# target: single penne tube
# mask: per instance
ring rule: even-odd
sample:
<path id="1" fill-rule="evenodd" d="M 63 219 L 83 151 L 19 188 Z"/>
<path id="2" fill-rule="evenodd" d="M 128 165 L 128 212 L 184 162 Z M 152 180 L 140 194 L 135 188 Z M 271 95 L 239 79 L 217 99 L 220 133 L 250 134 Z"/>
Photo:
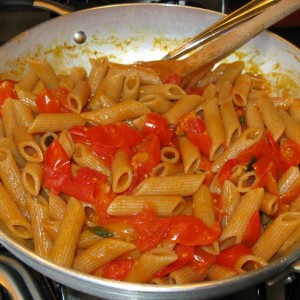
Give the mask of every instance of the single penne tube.
<path id="1" fill-rule="evenodd" d="M 132 100 L 128 100 L 123 102 L 118 103 L 110 107 L 101 108 L 96 110 L 84 112 L 79 115 L 84 119 L 95 122 L 95 123 L 104 125 L 129 119 L 133 119 L 141 116 L 150 112 L 150 110 L 141 102 Z"/>
<path id="2" fill-rule="evenodd" d="M 33 114 L 29 106 L 23 102 L 21 101 L 12 101 L 12 106 L 13 110 L 17 125 L 22 126 L 29 127 L 32 125 L 34 118 Z"/>
<path id="3" fill-rule="evenodd" d="M 165 195 L 179 195 L 184 197 L 192 195 L 201 185 L 206 175 L 198 173 L 200 174 L 195 174 L 175 175 L 155 177 L 150 177 L 145 179 L 134 189 L 133 194 L 136 195 L 158 195 L 156 194 Z"/>
<path id="4" fill-rule="evenodd" d="M 89 61 L 91 65 L 91 69 L 87 79 L 89 84 L 91 88 L 91 96 L 95 96 L 94 95 L 96 91 L 103 81 L 107 72 L 108 68 L 108 58 L 106 57 L 101 57 L 96 59 L 90 58 Z"/>
<path id="5" fill-rule="evenodd" d="M 171 101 L 162 97 L 158 95 L 153 94 L 150 94 L 143 96 L 137 100 L 140 102 L 141 102 L 148 108 L 153 112 L 164 114 L 165 113 L 175 104 L 171 102 Z"/>
<path id="6" fill-rule="evenodd" d="M 77 84 L 78 81 L 82 81 L 86 80 L 87 74 L 85 68 L 77 66 L 73 67 L 72 66 L 70 73 L 70 78 L 71 78 L 73 82 Z"/>
<path id="7" fill-rule="evenodd" d="M 72 268 L 80 272 L 87 273 L 91 273 L 101 266 L 132 250 L 136 247 L 134 244 L 119 240 L 109 238 L 105 238 L 100 240 L 90 247 L 86 249 L 76 256 L 73 263 Z M 98 254 L 101 253 L 101 255 Z"/>
<path id="8" fill-rule="evenodd" d="M 66 208 L 67 204 L 60 196 L 50 192 L 48 202 L 49 200 L 49 207 L 48 211 L 49 217 L 51 220 L 57 221 L 61 221 L 64 215 Z"/>
<path id="9" fill-rule="evenodd" d="M 196 95 L 185 95 L 180 98 L 164 115 L 164 116 L 167 120 L 169 124 L 175 125 L 178 121 L 180 117 L 181 117 L 185 114 L 195 109 L 199 106 L 200 103 L 204 101 L 202 96 Z"/>
<path id="10" fill-rule="evenodd" d="M 234 104 L 239 107 L 244 107 L 247 105 L 247 101 L 251 86 L 251 78 L 252 77 L 247 74 L 240 74 L 236 79 L 233 85 L 231 93 L 232 95 L 232 99 Z"/>
<path id="11" fill-rule="evenodd" d="M 67 103 L 70 110 L 75 113 L 79 114 L 88 101 L 90 97 L 90 87 L 87 81 L 85 80 L 78 80 L 71 91 L 70 92 L 67 97 Z"/>
<path id="12" fill-rule="evenodd" d="M 33 70 L 35 73 L 42 81 L 46 88 L 47 89 L 53 90 L 59 88 L 58 79 L 52 67 L 48 62 L 44 60 L 30 59 L 28 58 L 27 60 L 30 66 L 31 70 Z"/>
<path id="13" fill-rule="evenodd" d="M 177 164 L 165 162 L 161 162 L 154 167 L 149 175 L 154 177 L 157 176 L 162 176 L 173 175 L 183 173 L 183 165 L 181 164 Z"/>
<path id="14" fill-rule="evenodd" d="M 40 148 L 43 150 L 41 151 L 46 151 L 48 147 L 49 147 L 53 140 L 57 138 L 57 134 L 53 132 L 45 132 L 40 138 L 39 142 Z"/>
<path id="15" fill-rule="evenodd" d="M 219 108 L 224 130 L 225 136 L 225 146 L 227 147 L 233 142 L 241 135 L 242 131 L 241 125 L 238 117 L 235 111 L 234 106 L 230 98 L 221 104 Z"/>
<path id="16" fill-rule="evenodd" d="M 80 236 L 78 243 L 78 249 L 83 250 L 81 249 L 86 249 L 92 246 L 98 242 L 100 240 L 104 238 L 102 237 L 101 237 L 89 229 L 84 229 L 86 230 L 83 230 Z"/>
<path id="17" fill-rule="evenodd" d="M 178 139 L 179 147 L 183 163 L 184 171 L 185 174 L 191 173 L 195 173 L 199 168 L 199 167 L 201 160 L 201 154 L 198 148 L 185 136 L 179 136 Z"/>
<path id="18" fill-rule="evenodd" d="M 94 154 L 89 148 L 88 146 L 80 143 L 76 143 L 75 145 L 75 149 L 74 153 L 72 157 L 75 162 L 76 163 L 80 166 L 83 167 L 87 167 L 94 170 L 104 174 L 108 177 L 109 180 L 111 180 L 111 172 L 109 168 L 107 167 L 102 159 Z"/>
<path id="19" fill-rule="evenodd" d="M 11 98 L 7 98 L 3 104 L 1 108 L 2 112 L 2 119 L 4 127 L 5 137 L 9 137 L 9 138 L 13 137 L 13 129 L 17 126 L 17 122 L 15 117 L 14 115 L 13 104 L 12 101 L 19 101 Z"/>
<path id="20" fill-rule="evenodd" d="M 145 283 L 149 283 L 157 272 L 168 265 L 177 260 L 178 257 L 175 251 L 164 248 L 154 248 L 144 253 L 138 258 L 137 262 L 129 272 L 124 281 L 126 282 Z"/>
<path id="21" fill-rule="evenodd" d="M 286 170 L 283 174 L 278 181 L 278 188 L 279 196 L 283 197 L 283 196 L 293 192 L 294 191 L 299 189 L 300 185 L 300 175 L 299 168 L 294 166 L 292 166 Z"/>
<path id="22" fill-rule="evenodd" d="M 23 88 L 17 84 L 15 86 L 15 90 L 18 97 L 18 99 L 29 107 L 32 111 L 36 113 L 38 112 L 36 102 L 37 95 L 30 91 Z"/>
<path id="23" fill-rule="evenodd" d="M 284 135 L 288 138 L 293 140 L 299 144 L 300 144 L 300 124 L 291 117 L 287 112 L 280 110 L 278 112 L 280 118 L 284 124 L 285 128 L 284 129 Z"/>
<path id="24" fill-rule="evenodd" d="M 230 81 L 233 85 L 235 81 L 242 72 L 245 66 L 245 64 L 243 61 L 239 60 L 232 63 L 227 64 L 227 65 L 224 71 L 220 77 L 218 79 L 216 83 L 216 87 L 219 92 L 220 88 L 223 84 L 223 82 L 228 81 Z"/>
<path id="25" fill-rule="evenodd" d="M 250 171 L 243 173 L 239 178 L 237 183 L 237 187 L 240 193 L 245 193 L 250 191 L 255 184 L 256 182 L 256 176 L 255 171 Z"/>
<path id="26" fill-rule="evenodd" d="M 103 94 L 113 101 L 115 102 L 119 102 L 121 99 L 121 97 L 125 75 L 121 73 L 115 73 L 107 78 L 103 84 Z M 99 93 L 98 90 L 97 93 Z"/>
<path id="27" fill-rule="evenodd" d="M 227 180 L 225 180 L 222 186 L 222 195 L 221 193 L 222 199 L 222 210 L 223 212 L 221 222 L 221 228 L 222 228 L 226 227 L 230 219 L 240 200 L 240 193 L 238 189 L 231 181 Z"/>
<path id="28" fill-rule="evenodd" d="M 86 120 L 79 115 L 75 113 L 43 113 L 38 115 L 37 115 L 32 124 L 28 129 L 28 133 L 32 133 L 49 132 L 49 131 L 54 132 L 60 131 L 67 130 L 73 127 L 74 126 L 81 126 L 85 125 L 86 121 Z"/>
<path id="29" fill-rule="evenodd" d="M 211 83 L 214 83 L 222 76 L 226 69 L 228 65 L 227 63 L 221 63 L 214 69 L 210 72 L 209 72 L 202 78 L 197 82 L 197 87 L 199 88 L 203 88 L 207 86 Z"/>
<path id="30" fill-rule="evenodd" d="M 270 99 L 273 103 L 274 107 L 276 107 L 278 109 L 286 111 L 290 108 L 293 102 L 294 101 L 292 97 L 288 96 L 284 97 L 284 96 L 276 97 L 270 97 Z"/>
<path id="31" fill-rule="evenodd" d="M 58 139 L 60 143 L 69 157 L 69 158 L 72 157 L 73 154 L 75 150 L 75 144 L 68 130 L 65 130 L 61 131 L 58 137 Z"/>
<path id="32" fill-rule="evenodd" d="M 278 251 L 279 255 L 283 253 L 287 253 L 288 250 L 291 249 L 296 245 L 300 238 L 300 227 L 298 227 L 288 238 L 283 244 Z"/>
<path id="33" fill-rule="evenodd" d="M 204 281 L 203 280 L 207 277 L 207 270 L 204 268 L 197 270 L 189 266 L 183 266 L 183 267 L 170 273 L 169 276 L 169 284 L 185 284 Z"/>
<path id="34" fill-rule="evenodd" d="M 142 85 L 140 88 L 139 98 L 140 97 L 150 94 L 153 94 L 158 95 L 166 99 L 175 100 L 179 99 L 186 95 L 186 92 L 179 86 L 175 84 L 156 84 L 154 85 Z"/>
<path id="35" fill-rule="evenodd" d="M 32 92 L 36 95 L 38 96 L 39 95 L 45 91 L 46 89 L 46 88 L 42 80 L 39 80 L 39 81 L 34 88 Z"/>
<path id="36" fill-rule="evenodd" d="M 126 191 L 130 186 L 132 182 L 133 176 L 132 168 L 131 167 L 128 152 L 122 149 L 118 149 L 114 156 L 111 167 L 112 185 L 112 190 L 116 193 L 121 193 Z"/>
<path id="37" fill-rule="evenodd" d="M 138 98 L 140 86 L 140 78 L 138 72 L 133 72 L 125 75 L 121 96 L 121 101 L 132 100 L 137 100 Z"/>
<path id="38" fill-rule="evenodd" d="M 208 269 L 207 277 L 211 280 L 218 280 L 227 278 L 232 277 L 237 275 L 237 273 L 236 271 L 226 267 L 213 263 Z"/>
<path id="39" fill-rule="evenodd" d="M 205 101 L 215 98 L 217 95 L 217 91 L 215 85 L 211 83 L 211 84 L 208 85 L 204 90 L 202 96 L 204 98 L 204 102 Z"/>
<path id="40" fill-rule="evenodd" d="M 30 70 L 19 80 L 19 81 L 16 85 L 22 89 L 24 90 L 31 91 L 32 91 L 38 82 L 39 80 L 39 78 L 34 71 Z"/>
<path id="41" fill-rule="evenodd" d="M 166 146 L 161 149 L 161 159 L 162 161 L 170 164 L 174 164 L 178 162 L 180 158 L 180 154 L 178 150 L 174 147 L 170 146 Z"/>
<path id="42" fill-rule="evenodd" d="M 250 128 L 258 128 L 262 130 L 265 130 L 264 121 L 263 123 L 262 117 L 257 108 L 255 105 L 248 105 L 246 108 L 246 114 L 245 118 L 247 127 Z"/>
<path id="43" fill-rule="evenodd" d="M 263 188 L 254 189 L 243 195 L 240 201 L 229 220 L 228 224 L 224 227 L 219 240 L 220 245 L 222 249 L 226 248 L 231 245 L 240 243 L 244 236 L 246 229 L 248 223 L 251 218 L 255 212 L 259 211 L 264 196 L 264 192 Z"/>
<path id="44" fill-rule="evenodd" d="M 90 227 L 99 224 L 99 218 L 96 207 L 95 207 L 94 203 L 88 202 L 83 202 L 82 200 L 82 206 L 83 206 L 86 217 L 86 225 Z"/>
<path id="45" fill-rule="evenodd" d="M 114 216 L 126 216 L 135 214 L 141 212 L 145 208 L 149 207 L 155 210 L 159 216 L 168 217 L 175 215 L 176 213 L 184 203 L 184 199 L 180 196 L 174 195 L 162 195 L 164 196 L 156 195 L 119 195 L 111 202 L 107 210 L 107 214 Z"/>
<path id="46" fill-rule="evenodd" d="M 265 230 L 260 237 L 252 247 L 251 250 L 254 255 L 259 257 L 267 261 L 276 253 L 287 239 L 299 228 L 300 224 L 300 212 L 285 212 L 280 214 L 279 214 Z"/>
<path id="47" fill-rule="evenodd" d="M 44 258 L 49 258 L 53 243 L 52 239 L 42 226 L 44 220 L 48 218 L 48 203 L 46 199 L 40 196 L 36 197 L 28 194 L 27 196 L 27 200 L 32 228 L 33 237 L 35 253 Z"/>
<path id="48" fill-rule="evenodd" d="M 278 210 L 279 206 L 278 196 L 275 195 L 270 193 L 266 192 L 264 196 L 260 210 L 264 213 L 269 216 L 272 216 L 276 214 Z"/>
<path id="49" fill-rule="evenodd" d="M 27 161 L 36 162 L 42 162 L 43 160 L 43 153 L 41 148 L 38 142 L 37 142 L 32 134 L 28 133 L 28 128 L 24 126 L 16 126 L 13 131 L 13 136 L 18 149 L 20 153 Z"/>
<path id="50" fill-rule="evenodd" d="M 18 205 L 24 215 L 27 217 L 28 215 L 27 201 L 26 192 L 23 186 L 22 181 L 21 172 L 13 156 L 11 151 L 6 147 L 0 146 L 0 178 L 4 186 L 7 190 L 10 195 L 13 199 Z"/>
<path id="51" fill-rule="evenodd" d="M 290 106 L 288 110 L 290 116 L 298 123 L 300 123 L 300 103 L 299 99 L 293 99 L 293 101 Z"/>
<path id="52" fill-rule="evenodd" d="M 211 167 L 211 171 L 214 172 L 218 172 L 225 162 L 230 159 L 237 157 L 238 154 L 242 151 L 248 148 L 252 145 L 256 143 L 261 139 L 263 135 L 263 131 L 257 128 L 248 128 L 241 134 L 239 138 L 228 147 L 213 163 Z"/>
<path id="53" fill-rule="evenodd" d="M 50 257 L 51 260 L 58 265 L 69 268 L 71 267 L 73 262 L 78 241 L 82 230 L 85 223 L 85 215 L 84 210 L 82 204 L 78 200 L 71 196 L 68 201 L 66 209 L 63 218 L 60 223 L 58 232 L 54 241 L 53 246 L 51 250 Z"/>
<path id="54" fill-rule="evenodd" d="M 233 84 L 228 80 L 229 81 L 224 81 L 220 87 L 219 92 L 218 91 L 217 96 L 218 104 L 221 105 L 226 101 L 229 99 L 231 99 L 231 92 Z"/>
<path id="55" fill-rule="evenodd" d="M 32 228 L 30 223 L 25 217 L 16 203 L 11 197 L 7 190 L 5 188 L 1 182 L 0 185 L 0 203 L 1 207 L 0 214 L 0 219 L 8 229 L 13 235 L 19 238 L 26 239 L 32 239 Z"/>
<path id="56" fill-rule="evenodd" d="M 267 261 L 259 257 L 252 255 L 244 255 L 246 256 L 242 256 L 238 259 L 237 260 L 234 266 L 234 268 L 237 272 L 238 274 L 242 274 L 246 273 L 250 271 L 253 271 L 266 266 L 268 265 Z"/>
<path id="57" fill-rule="evenodd" d="M 212 144 L 209 155 L 209 159 L 213 161 L 214 160 L 224 151 L 225 139 L 224 127 L 223 126 L 219 109 L 218 103 L 216 98 L 215 98 L 208 101 L 203 110 L 206 127 L 208 133 L 212 141 Z"/>
<path id="58" fill-rule="evenodd" d="M 23 156 L 22 156 L 18 150 L 18 149 L 13 139 L 14 138 L 3 137 L 1 138 L 0 139 L 0 148 L 1 146 L 5 147 L 11 151 L 19 167 L 24 167 L 26 161 Z"/>
<path id="59" fill-rule="evenodd" d="M 257 106 L 262 117 L 264 124 L 268 130 L 269 130 L 273 137 L 276 142 L 281 137 L 285 130 L 285 124 L 282 120 L 279 114 L 279 111 L 277 111 L 269 97 L 264 96 L 259 98 L 257 102 Z"/>
<path id="60" fill-rule="evenodd" d="M 32 195 L 37 196 L 39 194 L 42 183 L 42 167 L 41 163 L 28 161 L 25 166 L 22 170 L 22 182 L 24 187 L 26 191 Z"/>
<path id="61" fill-rule="evenodd" d="M 201 185 L 197 191 L 192 195 L 193 205 L 193 215 L 198 218 L 202 220 L 206 225 L 210 227 L 214 225 L 215 223 L 215 211 L 213 199 L 212 195 L 209 189 L 206 185 Z"/>

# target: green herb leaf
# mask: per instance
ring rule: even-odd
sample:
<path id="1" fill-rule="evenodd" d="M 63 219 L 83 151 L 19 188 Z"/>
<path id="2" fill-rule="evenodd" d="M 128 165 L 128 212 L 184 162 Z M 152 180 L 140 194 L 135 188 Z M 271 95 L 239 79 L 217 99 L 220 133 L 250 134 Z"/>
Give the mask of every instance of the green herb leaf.
<path id="1" fill-rule="evenodd" d="M 239 121 L 241 125 L 245 125 L 245 116 L 243 115 L 239 117 Z"/>
<path id="2" fill-rule="evenodd" d="M 257 160 L 256 156 L 252 156 L 248 163 L 246 168 L 246 172 L 254 170 L 253 165 Z"/>
<path id="3" fill-rule="evenodd" d="M 113 237 L 114 235 L 114 233 L 109 231 L 108 230 L 104 228 L 99 226 L 94 226 L 96 227 L 89 227 L 90 230 L 94 233 L 100 236 L 105 238 L 109 237 Z"/>

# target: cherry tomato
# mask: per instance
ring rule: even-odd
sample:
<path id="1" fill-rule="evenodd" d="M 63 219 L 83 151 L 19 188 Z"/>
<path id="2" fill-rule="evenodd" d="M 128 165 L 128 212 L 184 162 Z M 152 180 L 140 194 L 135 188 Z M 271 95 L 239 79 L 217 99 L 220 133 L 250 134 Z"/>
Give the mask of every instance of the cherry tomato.
<path id="1" fill-rule="evenodd" d="M 257 212 L 255 212 L 252 217 L 251 217 L 247 226 L 246 231 L 243 238 L 243 243 L 247 244 L 245 245 L 251 246 L 257 241 L 260 236 L 261 232 L 261 223 L 259 211 Z"/>

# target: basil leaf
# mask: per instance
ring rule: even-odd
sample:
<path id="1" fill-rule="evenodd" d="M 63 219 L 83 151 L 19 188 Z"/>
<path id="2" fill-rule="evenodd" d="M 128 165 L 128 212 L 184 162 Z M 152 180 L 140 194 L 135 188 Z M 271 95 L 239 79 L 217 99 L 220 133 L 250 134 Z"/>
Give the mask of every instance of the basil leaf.
<path id="1" fill-rule="evenodd" d="M 239 121 L 241 125 L 245 125 L 245 116 L 243 115 L 239 117 Z"/>
<path id="2" fill-rule="evenodd" d="M 94 226 L 96 227 L 89 227 L 90 230 L 94 233 L 100 236 L 105 238 L 109 237 L 113 237 L 114 235 L 114 233 L 109 231 L 108 230 L 104 228 L 99 226 Z"/>
<path id="3" fill-rule="evenodd" d="M 253 165 L 257 160 L 256 156 L 252 156 L 248 163 L 246 168 L 246 172 L 254 170 Z"/>

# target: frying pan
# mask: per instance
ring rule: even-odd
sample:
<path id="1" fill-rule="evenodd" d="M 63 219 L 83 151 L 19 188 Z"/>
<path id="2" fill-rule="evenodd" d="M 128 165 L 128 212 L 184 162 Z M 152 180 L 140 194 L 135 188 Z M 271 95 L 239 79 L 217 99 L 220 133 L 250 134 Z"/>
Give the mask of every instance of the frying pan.
<path id="1" fill-rule="evenodd" d="M 193 36 L 220 18 L 220 14 L 202 9 L 183 6 L 160 4 L 146 4 L 142 3 L 108 6 L 76 12 L 50 20 L 27 31 L 14 38 L 0 48 L 0 78 L 8 78 L 17 79 L 26 68 L 25 61 L 27 57 L 35 57 L 48 60 L 57 72 L 63 72 L 73 66 L 84 66 L 89 71 L 89 57 L 101 56 L 106 55 L 113 61 L 125 63 L 159 59 L 185 39 Z M 268 266 L 239 276 L 222 280 L 175 286 L 123 283 L 98 278 L 60 267 L 34 254 L 30 243 L 21 241 L 10 235 L 4 226 L 0 223 L 0 242 L 11 252 L 29 266 L 48 277 L 62 284 L 85 293 L 107 299 L 169 299 L 180 298 L 193 299 L 206 299 L 228 295 L 267 280 L 272 280 L 279 274 L 286 274 L 300 270 L 295 263 L 300 258 L 300 251 L 297 245 L 273 259 Z M 300 50 L 277 36 L 265 31 L 225 59 L 230 61 L 242 58 L 246 63 L 248 69 L 253 71 L 262 72 L 272 83 L 274 90 L 287 89 L 290 95 L 300 98 Z"/>

